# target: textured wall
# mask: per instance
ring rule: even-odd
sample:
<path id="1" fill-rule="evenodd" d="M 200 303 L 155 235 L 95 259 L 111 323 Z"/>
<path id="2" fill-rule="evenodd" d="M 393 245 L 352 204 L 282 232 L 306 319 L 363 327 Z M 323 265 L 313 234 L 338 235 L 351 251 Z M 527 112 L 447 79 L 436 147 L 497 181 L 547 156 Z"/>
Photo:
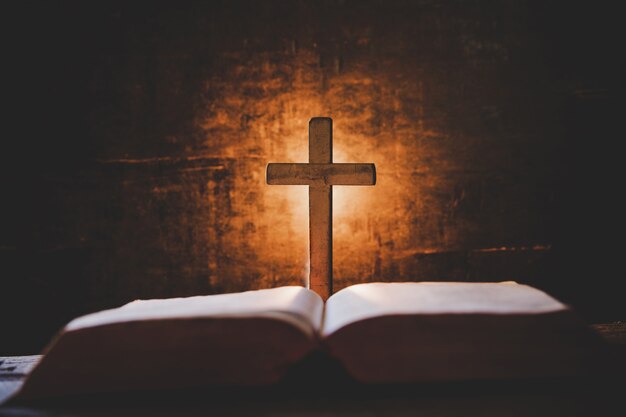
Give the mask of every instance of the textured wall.
<path id="1" fill-rule="evenodd" d="M 28 147 L 11 172 L 28 171 L 15 182 L 15 174 L 6 176 L 10 199 L 0 251 L 5 284 L 15 296 L 10 308 L 21 313 L 31 330 L 13 325 L 11 350 L 32 349 L 72 315 L 120 304 L 130 299 L 224 292 L 303 283 L 307 273 L 307 189 L 264 185 L 265 163 L 307 161 L 307 122 L 312 115 L 333 117 L 335 162 L 375 162 L 379 173 L 376 187 L 335 188 L 334 265 L 336 289 L 358 282 L 408 280 L 518 280 L 542 287 L 574 304 L 591 317 L 616 317 L 621 313 L 610 294 L 616 271 L 597 265 L 607 256 L 588 247 L 599 231 L 581 225 L 585 213 L 598 217 L 596 179 L 609 175 L 584 145 L 591 134 L 597 142 L 614 135 L 606 121 L 612 120 L 613 86 L 621 76 L 612 65 L 612 34 L 603 20 L 611 14 L 599 6 L 565 6 L 549 2 L 395 1 L 227 2 L 206 4 L 104 3 L 95 6 L 70 3 L 15 12 L 30 18 L 16 62 L 17 79 L 25 81 L 18 93 L 26 104 L 17 113 L 25 119 L 18 129 Z M 584 273 L 597 273 L 594 283 L 605 289 L 588 290 Z"/>

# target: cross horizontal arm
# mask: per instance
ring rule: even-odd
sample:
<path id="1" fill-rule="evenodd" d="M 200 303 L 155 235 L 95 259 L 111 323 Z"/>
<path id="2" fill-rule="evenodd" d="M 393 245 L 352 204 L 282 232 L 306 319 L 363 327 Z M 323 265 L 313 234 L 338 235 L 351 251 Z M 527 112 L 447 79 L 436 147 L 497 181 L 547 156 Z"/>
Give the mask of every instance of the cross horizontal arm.
<path id="1" fill-rule="evenodd" d="M 375 185 L 376 181 L 376 176 L 375 165 L 370 163 L 330 163 L 326 164 L 304 163 L 271 163 L 267 165 L 266 178 L 267 184 L 274 185 L 299 185 L 320 186 L 343 185 Z"/>

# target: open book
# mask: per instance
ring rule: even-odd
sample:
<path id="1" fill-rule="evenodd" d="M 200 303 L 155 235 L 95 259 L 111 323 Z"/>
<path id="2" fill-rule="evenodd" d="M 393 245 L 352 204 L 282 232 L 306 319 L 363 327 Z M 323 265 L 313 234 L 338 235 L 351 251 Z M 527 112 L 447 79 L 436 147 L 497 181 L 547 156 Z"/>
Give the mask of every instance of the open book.
<path id="1" fill-rule="evenodd" d="M 212 384 L 270 384 L 280 381 L 289 368 L 313 351 L 322 350 L 339 361 L 356 381 L 367 383 L 398 383 L 422 381 L 571 375 L 583 370 L 585 354 L 597 340 L 566 306 L 537 289 L 513 283 L 372 283 L 357 285 L 341 290 L 324 303 L 315 292 L 296 286 L 229 294 L 168 299 L 135 301 L 121 307 L 80 317 L 70 322 L 49 345 L 42 359 L 29 374 L 17 396 L 23 398 L 94 392 L 176 388 Z"/>

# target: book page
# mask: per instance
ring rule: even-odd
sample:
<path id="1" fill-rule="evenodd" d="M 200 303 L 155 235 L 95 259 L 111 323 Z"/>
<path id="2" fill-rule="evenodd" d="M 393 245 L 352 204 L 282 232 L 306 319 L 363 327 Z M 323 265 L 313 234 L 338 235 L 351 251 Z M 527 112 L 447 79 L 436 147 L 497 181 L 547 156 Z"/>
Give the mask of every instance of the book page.
<path id="1" fill-rule="evenodd" d="M 553 312 L 567 309 L 567 307 L 543 292 L 532 287 L 511 282 L 498 283 L 419 282 L 421 283 L 371 283 L 355 285 L 344 289 L 331 296 L 327 301 L 323 328 L 321 334 L 327 336 L 344 326 L 354 322 L 374 317 L 387 315 L 422 314 L 426 315 L 445 314 L 533 314 Z"/>
<path id="2" fill-rule="evenodd" d="M 41 359 L 42 355 L 30 355 L 26 356 L 0 357 L 0 404 L 4 403 L 18 392 L 24 383 L 25 378 Z"/>
<path id="3" fill-rule="evenodd" d="M 288 322 L 299 328 L 312 337 L 320 328 L 323 309 L 323 301 L 317 294 L 302 287 L 293 286 L 251 291 L 239 293 L 186 297 L 182 298 L 144 300 L 136 300 L 118 308 L 102 311 L 77 318 L 72 321 L 65 327 L 65 331 L 72 331 L 81 329 L 118 323 L 136 321 L 209 318 L 228 318 L 267 317 Z"/>

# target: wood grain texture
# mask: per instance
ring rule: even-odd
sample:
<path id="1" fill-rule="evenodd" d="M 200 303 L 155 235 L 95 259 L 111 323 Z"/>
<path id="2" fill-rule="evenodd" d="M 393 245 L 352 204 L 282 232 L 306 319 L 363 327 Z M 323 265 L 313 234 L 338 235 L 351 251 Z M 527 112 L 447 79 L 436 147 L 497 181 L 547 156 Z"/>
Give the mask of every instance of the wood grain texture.
<path id="1" fill-rule="evenodd" d="M 333 251 L 333 190 L 331 186 L 320 186 L 316 185 L 309 187 L 309 266 L 308 287 L 319 294 L 326 301 L 333 291 L 333 265 L 332 261 Z M 309 164 L 333 164 L 333 128 L 332 119 L 325 117 L 314 117 L 309 122 Z"/>
<path id="2" fill-rule="evenodd" d="M 306 185 L 319 187 L 335 185 L 375 185 L 376 181 L 375 164 L 335 163 L 330 164 L 294 163 L 270 163 L 267 167 L 267 183 L 271 185 Z"/>
<path id="3" fill-rule="evenodd" d="M 307 122 L 313 114 L 334 117 L 334 162 L 376 162 L 377 187 L 337 187 L 334 191 L 334 290 L 359 282 L 437 280 L 515 280 L 532 284 L 573 305 L 589 320 L 624 320 L 626 308 L 620 288 L 622 248 L 614 243 L 623 214 L 619 127 L 623 79 L 620 12 L 605 4 L 522 1 L 484 2 L 375 0 L 292 2 L 236 0 L 216 3 L 114 2 L 68 6 L 12 4 L 7 31 L 22 34 L 9 55 L 8 124 L 3 134 L 0 218 L 0 277 L 3 295 L 0 314 L 37 329 L 25 334 L 17 324 L 4 324 L 3 353 L 36 353 L 66 321 L 77 315 L 122 304 L 133 299 L 216 293 L 305 283 L 308 272 L 307 188 L 265 185 L 266 162 L 308 162 Z"/>
<path id="4" fill-rule="evenodd" d="M 318 293 L 325 302 L 333 292 L 333 265 L 332 260 L 333 248 L 333 185 L 375 185 L 375 164 L 352 164 L 348 163 L 336 164 L 332 162 L 332 119 L 325 117 L 314 117 L 309 122 L 309 164 L 285 163 L 269 163 L 266 170 L 266 182 L 270 185 L 309 185 L 309 274 L 307 286 Z"/>

